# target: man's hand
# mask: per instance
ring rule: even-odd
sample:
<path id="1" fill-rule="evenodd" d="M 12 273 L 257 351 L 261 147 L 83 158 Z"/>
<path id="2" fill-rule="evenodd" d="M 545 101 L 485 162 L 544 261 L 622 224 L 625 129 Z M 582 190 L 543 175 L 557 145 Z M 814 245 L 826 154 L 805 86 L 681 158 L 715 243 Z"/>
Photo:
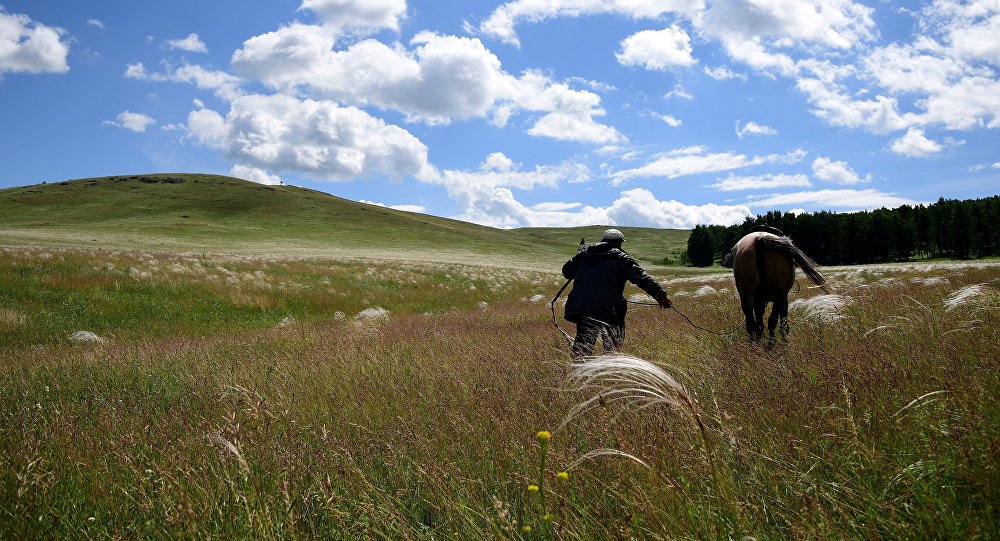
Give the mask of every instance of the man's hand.
<path id="1" fill-rule="evenodd" d="M 668 309 L 672 307 L 672 303 L 668 297 L 664 297 L 664 298 L 658 301 L 658 302 L 661 307 L 661 308 Z"/>

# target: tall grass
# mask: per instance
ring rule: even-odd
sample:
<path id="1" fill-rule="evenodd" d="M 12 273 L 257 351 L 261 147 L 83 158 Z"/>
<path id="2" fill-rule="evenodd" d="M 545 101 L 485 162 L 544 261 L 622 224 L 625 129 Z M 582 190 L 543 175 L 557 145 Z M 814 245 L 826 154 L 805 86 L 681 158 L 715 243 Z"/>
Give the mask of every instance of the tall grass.
<path id="1" fill-rule="evenodd" d="M 990 539 L 1000 528 L 998 317 L 996 267 L 945 267 L 929 273 L 904 267 L 853 279 L 834 321 L 791 315 L 791 338 L 769 350 L 747 343 L 738 332 L 723 338 L 698 331 L 670 312 L 641 307 L 630 311 L 626 353 L 667 370 L 703 423 L 704 433 L 669 402 L 640 410 L 609 399 L 577 414 L 547 442 L 543 475 L 551 526 L 525 533 L 523 526 L 538 523 L 537 503 L 525 487 L 539 482 L 539 430 L 557 428 L 575 406 L 593 397 L 595 387 L 572 385 L 569 357 L 544 305 L 528 302 L 530 295 L 558 290 L 559 276 L 434 266 L 416 267 L 277 260 L 198 261 L 206 270 L 221 266 L 240 276 L 238 284 L 193 272 L 171 272 L 171 264 L 195 267 L 181 256 L 20 252 L 9 257 L 0 307 L 17 315 L 0 318 L 16 334 L 0 350 L 0 537 L 22 539 L 111 537 L 405 539 L 620 539 L 856 539 Z M 712 276 L 669 283 L 669 291 L 693 293 L 706 284 L 727 292 L 675 298 L 680 309 L 693 320 L 719 330 L 740 329 L 741 317 L 727 276 Z M 72 345 L 60 337 L 82 325 L 112 338 L 108 344 Z M 206 298 L 218 304 L 202 320 L 186 321 L 163 308 L 198 306 Z M 366 323 L 332 317 L 339 310 L 351 316 L 374 305 L 388 309 L 388 321 Z M 949 310 L 945 302 L 964 286 L 984 284 L 975 299 Z M 106 310 L 72 312 L 109 298 Z M 146 279 L 127 276 L 131 266 L 151 273 Z M 555 475 L 589 454 L 561 481 Z M 932 273 L 948 281 L 911 281 Z M 899 279 L 886 287 L 876 283 L 885 276 Z M 35 328 L 47 316 L 58 322 Z M 295 322 L 277 326 L 289 314 Z"/>

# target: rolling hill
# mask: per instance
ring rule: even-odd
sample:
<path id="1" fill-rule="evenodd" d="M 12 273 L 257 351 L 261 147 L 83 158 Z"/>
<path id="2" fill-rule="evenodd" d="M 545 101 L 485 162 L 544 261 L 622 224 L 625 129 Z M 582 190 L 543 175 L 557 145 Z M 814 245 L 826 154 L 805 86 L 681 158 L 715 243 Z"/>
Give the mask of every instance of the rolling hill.
<path id="1" fill-rule="evenodd" d="M 594 243 L 604 227 L 497 229 L 453 220 L 354 202 L 313 190 L 289 186 L 267 186 L 224 176 L 192 174 L 145 174 L 81 179 L 0 190 L 0 244 L 186 251 L 325 256 L 350 255 L 361 257 L 464 261 L 486 256 L 517 262 L 555 262 L 573 254 L 581 238 Z M 647 263 L 662 263 L 664 256 L 674 259 L 684 250 L 689 231 L 623 227 L 628 239 L 626 249 L 635 257 Z"/>

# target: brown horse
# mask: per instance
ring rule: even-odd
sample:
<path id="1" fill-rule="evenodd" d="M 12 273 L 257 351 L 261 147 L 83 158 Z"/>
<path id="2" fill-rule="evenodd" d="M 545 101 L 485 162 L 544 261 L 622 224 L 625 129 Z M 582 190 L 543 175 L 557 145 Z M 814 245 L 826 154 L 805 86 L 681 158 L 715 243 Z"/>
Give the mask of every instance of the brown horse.
<path id="1" fill-rule="evenodd" d="M 759 339 L 763 332 L 763 320 L 766 303 L 773 303 L 768 321 L 769 343 L 773 341 L 776 327 L 780 319 L 782 335 L 786 335 L 789 331 L 787 319 L 788 295 L 794 281 L 794 266 L 798 265 L 815 284 L 828 293 L 825 279 L 817 269 L 818 265 L 807 256 L 777 229 L 767 227 L 754 230 L 738 241 L 722 264 L 731 263 L 742 309 L 746 319 L 746 329 L 752 341 Z"/>

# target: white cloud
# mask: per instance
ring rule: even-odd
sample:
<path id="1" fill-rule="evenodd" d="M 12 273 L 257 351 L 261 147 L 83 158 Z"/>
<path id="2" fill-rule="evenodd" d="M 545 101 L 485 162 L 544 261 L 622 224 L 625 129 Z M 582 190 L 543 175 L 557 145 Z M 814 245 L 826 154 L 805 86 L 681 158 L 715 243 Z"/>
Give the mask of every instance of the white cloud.
<path id="1" fill-rule="evenodd" d="M 576 202 L 543 202 L 531 206 L 530 208 L 535 211 L 544 212 L 556 212 L 567 211 L 579 208 L 583 206 L 582 203 Z"/>
<path id="2" fill-rule="evenodd" d="M 862 179 L 845 161 L 834 161 L 825 157 L 817 157 L 811 164 L 814 176 L 819 179 L 839 184 L 850 185 L 871 181 L 870 175 Z"/>
<path id="3" fill-rule="evenodd" d="M 101 125 L 107 125 L 114 126 L 130 130 L 137 133 L 145 132 L 147 126 L 156 123 L 155 119 L 147 115 L 139 113 L 134 113 L 126 110 L 118 115 L 115 120 L 104 120 Z"/>
<path id="4" fill-rule="evenodd" d="M 841 50 L 848 50 L 875 37 L 876 27 L 872 15 L 875 9 L 847 0 L 759 0 L 752 2 L 740 0 L 719 0 L 695 15 L 692 22 L 703 36 L 720 41 L 730 56 L 760 71 L 776 71 L 785 75 L 792 75 L 795 71 L 795 63 L 785 51 L 814 48 Z"/>
<path id="5" fill-rule="evenodd" d="M 188 128 L 193 138 L 204 145 L 223 150 L 229 158 L 247 165 L 276 172 L 291 171 L 306 173 L 314 178 L 334 181 L 360 179 L 381 175 L 396 179 L 408 174 L 425 180 L 437 174 L 427 161 L 427 147 L 407 131 L 397 126 L 390 125 L 354 107 L 342 107 L 331 101 L 303 100 L 283 95 L 249 95 L 233 99 L 226 117 L 208 109 L 193 110 L 188 116 Z"/>
<path id="6" fill-rule="evenodd" d="M 806 153 L 801 150 L 796 150 L 783 155 L 777 154 L 749 157 L 745 155 L 728 152 L 718 153 L 708 153 L 705 147 L 698 146 L 678 149 L 656 156 L 654 160 L 638 168 L 624 170 L 613 173 L 613 184 L 618 185 L 631 178 L 646 177 L 662 177 L 670 179 L 691 175 L 720 172 L 769 163 L 795 163 L 802 160 Z"/>
<path id="7" fill-rule="evenodd" d="M 735 176 L 731 175 L 728 177 L 708 186 L 722 192 L 750 190 L 771 189 L 787 187 L 811 187 L 812 185 L 806 176 L 801 174 L 792 175 L 782 174 L 766 174 L 757 176 Z"/>
<path id="8" fill-rule="evenodd" d="M 941 144 L 927 138 L 926 137 L 923 130 L 918 128 L 912 128 L 907 131 L 905 135 L 890 142 L 890 149 L 895 153 L 909 157 L 923 157 L 940 152 L 943 148 Z"/>
<path id="9" fill-rule="evenodd" d="M 995 169 L 1000 169 L 1000 162 L 996 162 L 992 164 L 991 167 Z"/>
<path id="10" fill-rule="evenodd" d="M 533 169 L 525 170 L 502 153 L 494 152 L 487 156 L 477 171 L 446 170 L 438 177 L 429 181 L 444 186 L 448 194 L 464 211 L 459 219 L 492 226 L 507 227 L 537 225 L 550 213 L 563 214 L 554 208 L 531 209 L 517 201 L 511 189 L 530 190 L 538 188 L 557 188 L 561 182 L 572 183 L 584 182 L 590 179 L 590 173 L 586 166 L 571 161 L 553 165 L 536 165 Z"/>
<path id="11" fill-rule="evenodd" d="M 199 65 L 186 64 L 171 70 L 161 73 L 148 73 L 143 64 L 140 62 L 128 65 L 124 74 L 124 78 L 161 82 L 166 81 L 193 84 L 202 89 L 214 90 L 217 95 L 225 99 L 230 100 L 242 95 L 241 80 L 237 77 L 226 72 L 209 70 Z"/>
<path id="12" fill-rule="evenodd" d="M 658 115 L 658 116 L 663 122 L 672 127 L 680 127 L 683 123 L 681 120 L 668 114 Z"/>
<path id="13" fill-rule="evenodd" d="M 859 210 L 886 207 L 893 208 L 904 204 L 909 205 L 919 204 L 920 202 L 888 193 L 880 192 L 874 189 L 859 190 L 851 189 L 826 189 L 815 191 L 805 191 L 767 196 L 752 197 L 749 202 L 756 207 L 770 207 L 790 205 L 809 205 L 815 208 L 824 209 L 847 210 Z"/>
<path id="14" fill-rule="evenodd" d="M 692 11 L 703 3 L 699 0 L 669 0 L 647 1 L 625 0 L 515 0 L 500 6 L 485 20 L 478 27 L 483 34 L 497 38 L 506 43 L 519 45 L 519 39 L 514 28 L 518 24 L 525 22 L 535 23 L 558 17 L 576 17 L 609 13 L 619 14 L 636 19 L 655 19 L 669 12 L 687 13 Z"/>
<path id="15" fill-rule="evenodd" d="M 178 50 L 197 53 L 207 53 L 208 49 L 206 45 L 196 33 L 191 33 L 184 38 L 180 39 L 167 40 L 165 43 L 168 48 Z"/>
<path id="16" fill-rule="evenodd" d="M 796 82 L 796 87 L 806 95 L 807 99 L 814 107 L 813 114 L 831 125 L 853 128 L 865 128 L 876 133 L 883 133 L 903 129 L 917 121 L 912 114 L 901 114 L 895 98 L 879 95 L 871 100 L 855 100 L 844 85 L 837 80 L 856 74 L 854 68 L 834 66 L 826 62 L 803 63 L 813 75 L 800 77 Z"/>
<path id="17" fill-rule="evenodd" d="M 682 85 L 678 83 L 672 90 L 666 93 L 663 97 L 665 99 L 679 98 L 680 99 L 693 100 L 694 96 L 685 90 Z"/>
<path id="18" fill-rule="evenodd" d="M 333 51 L 334 37 L 322 28 L 312 25 L 293 24 L 273 32 L 251 38 L 233 55 L 232 64 L 237 73 L 279 90 L 306 89 L 309 93 L 361 106 L 370 105 L 399 111 L 407 115 L 409 121 L 421 121 L 430 124 L 446 124 L 456 119 L 485 118 L 491 115 L 494 125 L 503 127 L 511 116 L 522 110 L 544 113 L 528 133 L 564 140 L 604 143 L 624 140 L 618 131 L 594 120 L 604 114 L 598 95 L 588 91 L 570 89 L 568 85 L 554 82 L 546 75 L 530 71 L 517 78 L 503 71 L 498 58 L 477 39 L 420 32 L 411 40 L 412 50 L 407 50 L 398 44 L 392 47 L 372 39 L 361 41 L 342 51 Z"/>
<path id="19" fill-rule="evenodd" d="M 320 15 L 323 20 L 325 26 L 336 31 L 344 31 L 357 34 L 386 29 L 398 31 L 400 20 L 406 15 L 406 0 L 303 0 L 300 10 L 308 9 Z"/>
<path id="20" fill-rule="evenodd" d="M 86 21 L 88 25 L 92 26 L 101 30 L 105 30 L 106 28 L 103 22 L 97 19 L 96 19 L 91 18 Z"/>
<path id="21" fill-rule="evenodd" d="M 761 135 L 777 135 L 778 131 L 774 128 L 765 125 L 759 124 L 753 121 L 748 121 L 745 125 L 741 126 L 739 119 L 736 123 L 735 132 L 737 136 L 741 139 L 746 135 L 760 136 Z"/>
<path id="22" fill-rule="evenodd" d="M 230 176 L 257 183 L 268 185 L 282 185 L 284 181 L 277 175 L 269 175 L 266 170 L 259 168 L 240 165 L 234 165 L 229 172 Z"/>
<path id="23" fill-rule="evenodd" d="M 382 203 L 373 201 L 365 200 L 362 199 L 358 202 L 366 204 L 408 212 L 421 213 L 426 213 L 426 207 L 421 205 L 404 204 L 398 205 L 386 205 Z"/>
<path id="24" fill-rule="evenodd" d="M 690 38 L 682 29 L 675 25 L 661 30 L 647 30 L 641 31 L 628 37 L 621 42 L 619 51 L 615 53 L 617 59 L 622 65 L 643 67 L 648 70 L 663 71 L 678 66 L 682 67 L 691 65 L 697 62 L 692 55 L 692 48 Z"/>
<path id="25" fill-rule="evenodd" d="M 939 26 L 942 30 L 944 41 L 949 44 L 955 55 L 963 59 L 984 61 L 1000 66 L 1000 43 L 995 37 L 1000 34 L 1000 5 L 994 1 L 962 2 L 951 0 L 936 0 L 924 8 L 925 19 L 924 26 Z"/>
<path id="26" fill-rule="evenodd" d="M 417 213 L 426 213 L 426 207 L 422 205 L 408 204 L 400 204 L 398 205 L 390 205 L 389 208 L 402 211 Z"/>
<path id="27" fill-rule="evenodd" d="M 715 80 L 725 80 L 736 79 L 747 80 L 747 75 L 744 73 L 737 73 L 731 70 L 728 66 L 724 65 L 712 68 L 706 66 L 704 69 L 704 73 Z"/>
<path id="28" fill-rule="evenodd" d="M 910 93 L 924 97 L 915 104 L 924 111 L 914 115 L 914 124 L 926 125 L 939 124 L 949 129 L 962 130 L 983 126 L 1000 127 L 1000 84 L 994 71 L 968 62 L 962 57 L 961 53 L 925 36 L 918 36 L 913 43 L 904 45 L 894 44 L 875 50 L 862 61 L 867 75 L 884 88 L 895 93 Z"/>
<path id="29" fill-rule="evenodd" d="M 6 72 L 42 73 L 46 72 L 63 73 L 69 70 L 67 59 L 70 45 L 62 40 L 65 33 L 62 29 L 47 26 L 33 21 L 27 15 L 7 13 L 0 4 L 0 75 Z"/>
<path id="30" fill-rule="evenodd" d="M 673 200 L 659 200 L 650 191 L 643 189 L 632 189 L 620 193 L 619 197 L 606 206 L 581 205 L 577 203 L 542 203 L 529 207 L 517 200 L 510 189 L 501 186 L 481 193 L 481 197 L 465 202 L 465 211 L 455 218 L 495 227 L 561 227 L 591 225 L 609 225 L 689 229 L 698 224 L 722 224 L 727 225 L 740 223 L 751 213 L 748 205 L 689 205 Z"/>
<path id="31" fill-rule="evenodd" d="M 995 67 L 1000 66 L 1000 42 L 994 38 L 1000 26 L 1000 5 L 994 1 L 965 3 L 948 0 L 935 0 L 920 12 L 917 23 L 924 33 L 916 33 L 908 43 L 896 42 L 877 48 L 858 60 L 857 65 L 836 66 L 826 61 L 806 60 L 797 63 L 803 72 L 796 84 L 815 108 L 814 113 L 832 125 L 866 129 L 878 133 L 933 126 L 940 126 L 950 130 L 963 130 L 1000 127 L 1000 84 Z M 876 97 L 871 100 L 857 100 L 851 97 L 850 84 L 856 88 L 860 84 L 875 85 Z M 901 103 L 912 109 L 901 113 Z M 860 87 L 858 94 L 869 89 Z"/>

